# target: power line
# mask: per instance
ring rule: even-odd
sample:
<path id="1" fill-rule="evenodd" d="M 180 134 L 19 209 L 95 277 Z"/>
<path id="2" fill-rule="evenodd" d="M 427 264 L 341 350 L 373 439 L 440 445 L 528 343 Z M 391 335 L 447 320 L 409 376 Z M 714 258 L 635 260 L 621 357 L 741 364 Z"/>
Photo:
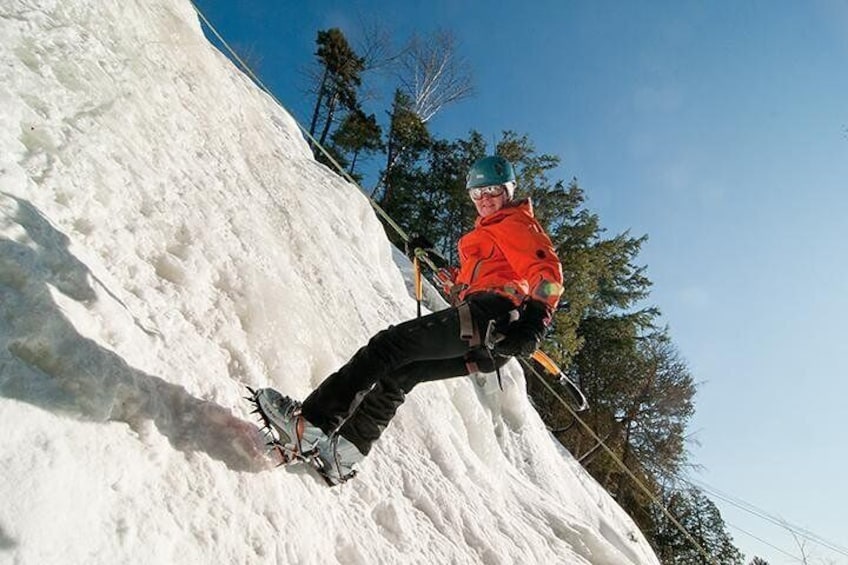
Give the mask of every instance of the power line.
<path id="1" fill-rule="evenodd" d="M 745 530 L 740 527 L 729 522 L 726 522 L 728 526 L 733 528 L 763 544 L 787 556 L 800 563 L 804 563 L 803 559 L 757 536 L 752 533 Z"/>
<path id="2" fill-rule="evenodd" d="M 731 494 L 725 493 L 701 481 L 692 479 L 684 481 L 731 505 L 789 531 L 794 534 L 842 555 L 848 557 L 848 549 L 817 534 L 804 527 L 791 523 Z"/>
<path id="3" fill-rule="evenodd" d="M 808 529 L 789 522 L 784 519 L 769 513 L 743 500 L 718 490 L 708 485 L 701 483 L 700 487 L 707 492 L 720 499 L 747 512 L 770 522 L 804 538 L 834 551 L 848 557 L 848 549 L 826 539 L 813 532 Z"/>

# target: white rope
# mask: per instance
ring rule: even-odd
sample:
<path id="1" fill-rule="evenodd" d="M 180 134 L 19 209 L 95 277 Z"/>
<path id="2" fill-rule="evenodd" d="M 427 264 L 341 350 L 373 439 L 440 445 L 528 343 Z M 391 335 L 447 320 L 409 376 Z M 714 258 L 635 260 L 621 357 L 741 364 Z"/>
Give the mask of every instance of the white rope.
<path id="1" fill-rule="evenodd" d="M 293 115 L 292 118 L 296 124 L 307 138 L 314 144 L 336 169 L 343 178 L 358 188 L 366 197 L 375 210 L 397 233 L 405 241 L 409 241 L 409 236 L 373 199 L 348 173 L 337 161 Z M 281 102 L 229 45 L 206 17 L 193 0 L 189 0 L 193 8 L 203 22 L 256 84 L 282 108 L 286 108 Z"/>
<path id="2" fill-rule="evenodd" d="M 719 565 L 694 538 L 670 512 L 654 494 L 624 463 L 606 444 L 577 413 L 567 402 L 530 364 L 525 362 L 523 365 L 529 369 L 548 390 L 566 409 L 571 415 L 607 453 L 621 470 L 625 472 L 630 478 L 649 498 L 710 564 Z"/>

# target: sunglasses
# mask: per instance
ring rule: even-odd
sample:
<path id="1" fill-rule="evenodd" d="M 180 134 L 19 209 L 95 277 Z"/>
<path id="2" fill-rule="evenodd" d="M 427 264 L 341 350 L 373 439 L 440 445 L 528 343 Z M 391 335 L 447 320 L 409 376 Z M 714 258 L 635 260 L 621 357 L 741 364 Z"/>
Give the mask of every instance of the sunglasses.
<path id="1" fill-rule="evenodd" d="M 501 195 L 505 192 L 506 188 L 504 185 L 492 185 L 488 186 L 478 187 L 467 190 L 472 200 L 480 200 L 485 196 L 496 197 Z"/>

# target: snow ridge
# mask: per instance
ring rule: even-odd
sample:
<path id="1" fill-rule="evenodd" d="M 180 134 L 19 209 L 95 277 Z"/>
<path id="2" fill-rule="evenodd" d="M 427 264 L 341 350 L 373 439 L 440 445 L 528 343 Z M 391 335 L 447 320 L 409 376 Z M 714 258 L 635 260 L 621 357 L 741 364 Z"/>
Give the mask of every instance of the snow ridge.
<path id="1" fill-rule="evenodd" d="M 643 537 L 612 500 L 550 436 L 525 397 L 523 377 L 515 365 L 507 366 L 503 393 L 491 377 L 481 386 L 469 378 L 425 385 L 414 391 L 353 482 L 329 490 L 305 468 L 275 469 L 244 399 L 245 386 L 270 386 L 302 398 L 377 330 L 416 314 L 407 289 L 408 263 L 392 250 L 364 195 L 314 161 L 292 118 L 252 84 L 206 41 L 190 3 L 180 0 L 102 2 L 10 0 L 0 11 L 0 425 L 0 562 L 51 563 L 275 562 L 280 563 L 658 563 Z"/>

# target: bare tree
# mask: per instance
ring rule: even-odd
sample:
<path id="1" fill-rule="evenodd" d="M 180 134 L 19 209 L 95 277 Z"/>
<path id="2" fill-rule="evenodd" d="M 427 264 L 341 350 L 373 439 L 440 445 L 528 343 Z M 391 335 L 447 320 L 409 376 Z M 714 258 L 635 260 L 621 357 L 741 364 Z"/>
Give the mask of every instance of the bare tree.
<path id="1" fill-rule="evenodd" d="M 406 49 L 402 51 L 398 61 L 399 67 L 397 73 L 401 89 L 411 100 L 411 108 L 423 123 L 427 122 L 446 105 L 467 98 L 473 94 L 473 82 L 470 68 L 466 61 L 458 55 L 455 37 L 448 31 L 438 31 L 425 38 L 413 36 Z"/>
<path id="2" fill-rule="evenodd" d="M 356 43 L 357 52 L 361 54 L 365 62 L 364 71 L 379 71 L 388 69 L 401 55 L 402 51 L 396 51 L 393 46 L 392 33 L 383 23 L 375 19 L 367 21 L 360 16 L 359 24 L 362 31 L 361 38 Z"/>
<path id="3" fill-rule="evenodd" d="M 394 172 L 401 159 L 412 158 L 410 154 L 425 148 L 428 142 L 427 122 L 447 105 L 473 95 L 473 84 L 470 66 L 457 54 L 457 45 L 453 35 L 446 31 L 438 31 L 424 38 L 414 35 L 395 59 L 395 74 L 399 83 L 389 116 L 390 123 L 386 148 L 386 166 L 381 177 L 372 191 L 373 196 L 383 187 L 383 193 L 380 203 L 385 206 L 391 197 Z"/>
<path id="4" fill-rule="evenodd" d="M 363 74 L 389 76 L 393 75 L 393 70 L 405 48 L 397 48 L 394 43 L 392 31 L 382 22 L 374 16 L 366 17 L 360 14 L 358 18 L 358 27 L 359 33 L 356 34 L 355 45 L 356 51 L 361 55 L 364 62 Z M 365 81 L 360 90 L 360 98 L 361 102 L 380 100 L 386 96 L 380 80 L 374 81 Z"/>

